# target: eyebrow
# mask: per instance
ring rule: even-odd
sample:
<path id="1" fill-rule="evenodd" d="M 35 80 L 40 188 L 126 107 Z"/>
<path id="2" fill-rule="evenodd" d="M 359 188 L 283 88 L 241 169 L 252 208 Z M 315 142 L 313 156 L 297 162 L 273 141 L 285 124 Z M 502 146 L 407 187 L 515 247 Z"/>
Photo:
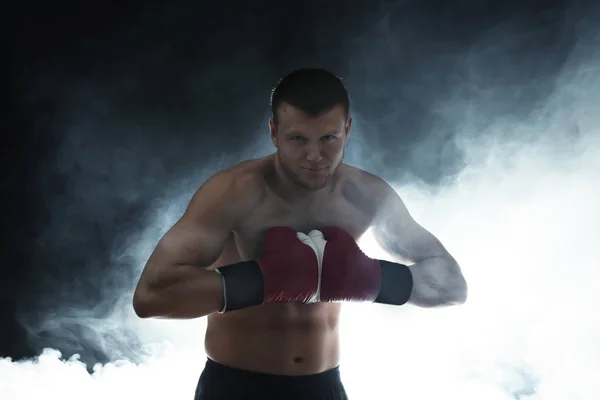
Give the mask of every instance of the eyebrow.
<path id="1" fill-rule="evenodd" d="M 285 134 L 287 136 L 303 136 L 306 134 L 304 133 L 296 130 L 286 131 Z M 338 130 L 330 130 L 332 131 L 328 131 L 320 135 L 322 138 L 322 136 L 335 135 L 339 134 L 342 131 Z"/>

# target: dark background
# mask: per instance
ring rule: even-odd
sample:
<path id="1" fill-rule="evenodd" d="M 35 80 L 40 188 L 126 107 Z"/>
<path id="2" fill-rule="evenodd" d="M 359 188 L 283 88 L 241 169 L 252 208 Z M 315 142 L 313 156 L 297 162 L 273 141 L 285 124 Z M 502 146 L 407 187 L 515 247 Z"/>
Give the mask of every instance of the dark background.
<path id="1" fill-rule="evenodd" d="M 5 96 L 2 149 L 3 230 L 0 276 L 0 357 L 29 358 L 47 346 L 61 349 L 66 357 L 78 351 L 86 362 L 105 361 L 118 357 L 135 357 L 139 342 L 125 327 L 119 334 L 129 338 L 127 348 L 109 353 L 111 337 L 103 337 L 101 346 L 80 318 L 82 308 L 101 320 L 133 285 L 142 261 L 125 244 L 172 201 L 179 208 L 208 175 L 239 160 L 269 152 L 267 129 L 269 91 L 278 79 L 295 67 L 314 66 L 329 68 L 344 78 L 350 92 L 358 126 L 348 151 L 348 160 L 395 182 L 415 180 L 435 188 L 458 173 L 466 162 L 453 140 L 458 130 L 458 118 L 435 107 L 451 94 L 473 102 L 493 93 L 495 106 L 488 117 L 526 117 L 553 89 L 550 78 L 559 72 L 579 39 L 595 28 L 597 9 L 589 3 L 561 1 L 355 1 L 349 2 L 213 1 L 206 5 L 177 2 L 126 5 L 108 1 L 33 3 L 13 4 L 2 17 L 5 60 Z"/>

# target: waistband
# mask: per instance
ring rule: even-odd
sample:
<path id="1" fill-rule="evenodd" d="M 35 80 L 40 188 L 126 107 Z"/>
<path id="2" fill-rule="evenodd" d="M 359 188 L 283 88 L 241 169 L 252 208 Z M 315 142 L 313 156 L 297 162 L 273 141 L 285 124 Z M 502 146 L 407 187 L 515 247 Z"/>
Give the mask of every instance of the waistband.
<path id="1" fill-rule="evenodd" d="M 203 373 L 205 378 L 225 381 L 230 382 L 237 382 L 241 384 L 247 383 L 253 386 L 260 386 L 265 385 L 274 386 L 297 387 L 305 389 L 315 388 L 316 389 L 325 387 L 340 382 L 340 375 L 339 366 L 323 372 L 316 374 L 294 376 L 270 374 L 245 370 L 232 367 L 221 364 L 207 357 L 207 361 Z"/>

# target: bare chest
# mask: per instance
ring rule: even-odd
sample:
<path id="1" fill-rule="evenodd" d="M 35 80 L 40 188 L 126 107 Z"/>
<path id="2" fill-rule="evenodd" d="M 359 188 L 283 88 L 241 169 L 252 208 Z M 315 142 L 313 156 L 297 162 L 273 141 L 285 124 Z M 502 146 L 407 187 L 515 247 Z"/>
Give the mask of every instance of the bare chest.
<path id="1" fill-rule="evenodd" d="M 276 198 L 268 198 L 253 213 L 243 220 L 234 233 L 237 251 L 242 259 L 252 259 L 259 256 L 265 232 L 270 228 L 276 226 L 286 226 L 305 233 L 328 226 L 336 226 L 342 228 L 357 240 L 369 229 L 372 221 L 371 217 L 341 196 L 333 196 L 324 201 L 314 202 L 310 204 L 293 204 L 285 203 Z"/>

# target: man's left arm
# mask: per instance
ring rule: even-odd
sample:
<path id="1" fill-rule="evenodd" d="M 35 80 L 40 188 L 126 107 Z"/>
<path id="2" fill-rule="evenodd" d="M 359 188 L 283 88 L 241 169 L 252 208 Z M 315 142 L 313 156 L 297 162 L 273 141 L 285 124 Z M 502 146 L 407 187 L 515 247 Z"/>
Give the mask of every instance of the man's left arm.
<path id="1" fill-rule="evenodd" d="M 399 195 L 388 185 L 384 183 L 383 200 L 378 207 L 372 228 L 376 242 L 391 256 L 394 263 L 381 261 L 383 276 L 381 295 L 377 302 L 393 304 L 393 300 L 387 300 L 385 296 L 394 291 L 394 286 L 402 287 L 406 275 L 396 272 L 395 268 L 402 268 L 406 265 L 412 276 L 412 288 L 408 302 L 421 307 L 441 307 L 461 304 L 465 302 L 467 297 L 467 283 L 463 276 L 459 265 L 437 238 L 414 220 Z"/>

